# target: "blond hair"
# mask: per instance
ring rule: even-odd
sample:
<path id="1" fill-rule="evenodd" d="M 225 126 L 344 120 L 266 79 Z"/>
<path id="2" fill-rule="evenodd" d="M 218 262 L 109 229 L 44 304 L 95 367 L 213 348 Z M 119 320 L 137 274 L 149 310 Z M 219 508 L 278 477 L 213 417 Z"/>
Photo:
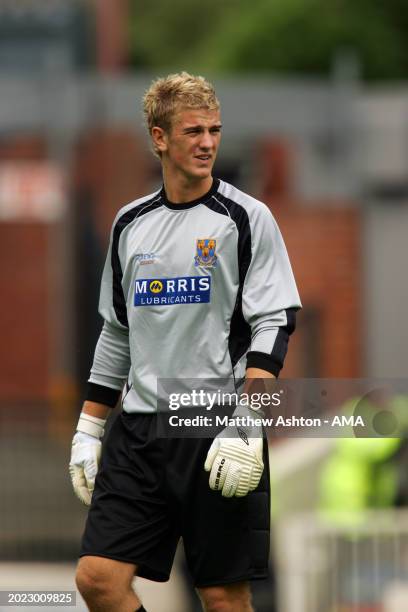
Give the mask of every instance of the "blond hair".
<path id="1" fill-rule="evenodd" d="M 215 93 L 214 86 L 201 76 L 194 76 L 184 71 L 180 73 L 171 74 L 165 77 L 153 81 L 143 97 L 143 110 L 149 134 L 151 134 L 152 128 L 156 126 L 168 131 L 170 130 L 172 117 L 176 113 L 183 108 L 190 109 L 199 109 L 218 110 L 220 105 Z"/>

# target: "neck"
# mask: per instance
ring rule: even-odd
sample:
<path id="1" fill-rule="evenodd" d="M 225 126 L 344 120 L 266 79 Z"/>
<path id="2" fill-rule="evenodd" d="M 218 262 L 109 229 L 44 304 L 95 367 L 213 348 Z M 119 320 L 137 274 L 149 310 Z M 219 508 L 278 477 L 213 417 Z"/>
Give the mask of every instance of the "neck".
<path id="1" fill-rule="evenodd" d="M 209 191 L 213 183 L 213 179 L 211 175 L 205 178 L 193 179 L 195 180 L 177 177 L 177 181 L 173 179 L 164 172 L 163 173 L 163 179 L 166 195 L 168 200 L 173 203 L 180 203 L 180 204 L 192 201 L 198 199 Z"/>

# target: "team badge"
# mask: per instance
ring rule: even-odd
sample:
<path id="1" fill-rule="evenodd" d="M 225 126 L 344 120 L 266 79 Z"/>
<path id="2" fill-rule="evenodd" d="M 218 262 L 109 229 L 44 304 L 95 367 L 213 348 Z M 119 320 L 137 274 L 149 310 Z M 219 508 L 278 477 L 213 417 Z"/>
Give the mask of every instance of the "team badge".
<path id="1" fill-rule="evenodd" d="M 216 247 L 216 239 L 197 239 L 196 244 L 196 251 L 197 253 L 194 259 L 195 263 L 195 266 L 201 266 L 209 268 L 212 267 L 216 267 L 218 259 L 215 253 Z"/>

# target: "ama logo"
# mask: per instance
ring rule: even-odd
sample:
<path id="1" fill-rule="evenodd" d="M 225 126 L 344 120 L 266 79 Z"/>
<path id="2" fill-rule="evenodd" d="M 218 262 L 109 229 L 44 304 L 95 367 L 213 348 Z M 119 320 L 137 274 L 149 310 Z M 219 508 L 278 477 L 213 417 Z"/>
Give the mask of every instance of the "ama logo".
<path id="1" fill-rule="evenodd" d="M 135 283 L 134 306 L 162 306 L 180 304 L 189 304 L 206 303 L 210 302 L 211 284 L 211 276 L 190 276 L 188 277 L 182 277 L 159 279 L 136 279 Z"/>

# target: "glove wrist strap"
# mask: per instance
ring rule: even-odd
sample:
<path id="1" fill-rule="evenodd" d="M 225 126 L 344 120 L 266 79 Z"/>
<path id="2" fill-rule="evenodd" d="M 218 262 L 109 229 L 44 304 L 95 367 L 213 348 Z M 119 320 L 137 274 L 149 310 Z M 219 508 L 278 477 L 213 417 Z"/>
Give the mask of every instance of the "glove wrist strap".
<path id="1" fill-rule="evenodd" d="M 106 419 L 99 418 L 85 413 L 81 413 L 78 423 L 77 427 L 77 431 L 80 432 L 85 433 L 99 439 L 104 435 L 104 426 L 106 422 Z"/>
<path id="2" fill-rule="evenodd" d="M 251 408 L 250 406 L 239 403 L 232 415 L 236 422 L 236 426 L 250 438 L 262 438 L 262 426 L 258 422 L 264 414 L 260 411 Z"/>

